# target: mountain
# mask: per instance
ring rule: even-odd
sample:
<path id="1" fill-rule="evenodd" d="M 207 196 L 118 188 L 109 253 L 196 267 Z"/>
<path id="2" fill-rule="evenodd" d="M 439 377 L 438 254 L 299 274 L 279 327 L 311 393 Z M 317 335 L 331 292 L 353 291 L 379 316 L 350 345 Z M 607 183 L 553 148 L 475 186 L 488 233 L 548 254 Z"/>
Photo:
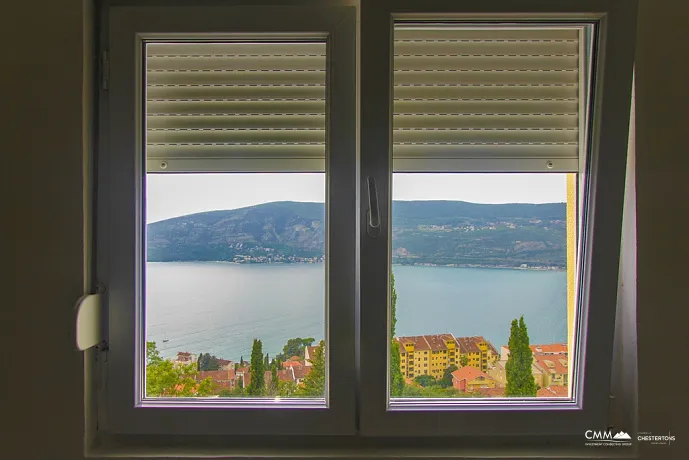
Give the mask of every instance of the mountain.
<path id="1" fill-rule="evenodd" d="M 392 255 L 393 263 L 410 264 L 434 264 L 467 266 L 518 267 L 525 263 L 529 267 L 554 267 L 563 268 L 566 264 L 566 208 L 564 203 L 534 204 L 480 204 L 457 201 L 395 201 L 392 207 Z M 233 261 L 242 263 L 291 262 L 312 262 L 322 260 L 325 244 L 324 207 L 322 203 L 288 202 L 274 202 L 239 209 L 207 212 L 188 215 L 149 224 L 147 230 L 148 261 Z"/>

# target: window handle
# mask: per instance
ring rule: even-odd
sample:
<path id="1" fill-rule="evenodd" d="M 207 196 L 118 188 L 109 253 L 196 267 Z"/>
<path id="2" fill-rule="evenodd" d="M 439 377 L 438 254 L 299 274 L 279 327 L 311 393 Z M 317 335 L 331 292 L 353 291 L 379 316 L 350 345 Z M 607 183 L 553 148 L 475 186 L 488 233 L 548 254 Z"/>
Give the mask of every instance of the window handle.
<path id="1" fill-rule="evenodd" d="M 368 235 L 374 238 L 378 236 L 381 232 L 380 225 L 380 214 L 379 210 L 378 197 L 375 180 L 373 176 L 368 176 L 367 179 L 368 190 L 369 208 L 367 212 L 367 231 Z"/>

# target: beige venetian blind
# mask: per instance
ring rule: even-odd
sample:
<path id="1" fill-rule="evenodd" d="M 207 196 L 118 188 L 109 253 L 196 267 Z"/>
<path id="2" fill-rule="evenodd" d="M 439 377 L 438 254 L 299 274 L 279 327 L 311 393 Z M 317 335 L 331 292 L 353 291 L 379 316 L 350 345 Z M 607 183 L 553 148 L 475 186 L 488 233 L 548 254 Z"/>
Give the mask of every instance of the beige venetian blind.
<path id="1" fill-rule="evenodd" d="M 325 159 L 326 47 L 324 42 L 257 42 L 227 43 L 148 43 L 146 47 L 145 142 L 148 172 L 299 171 L 324 171 Z"/>
<path id="2" fill-rule="evenodd" d="M 431 26 L 396 25 L 394 36 L 394 90 L 393 147 L 394 169 L 398 171 L 576 171 L 578 166 L 581 121 L 580 28 L 546 28 Z"/>

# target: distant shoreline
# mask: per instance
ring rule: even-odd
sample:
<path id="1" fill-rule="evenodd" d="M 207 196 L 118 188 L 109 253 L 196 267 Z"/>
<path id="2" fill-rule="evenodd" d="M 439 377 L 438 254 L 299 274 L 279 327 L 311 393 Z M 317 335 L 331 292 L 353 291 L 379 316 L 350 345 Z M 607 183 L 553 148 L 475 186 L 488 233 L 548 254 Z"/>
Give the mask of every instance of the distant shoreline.
<path id="1" fill-rule="evenodd" d="M 561 272 L 566 271 L 566 268 L 550 266 L 520 267 L 514 267 L 487 265 L 463 264 L 447 264 L 425 263 L 392 263 L 393 266 L 433 267 L 450 268 L 496 269 L 524 271 L 552 271 Z M 310 265 L 323 264 L 323 261 L 315 262 L 256 262 L 242 263 L 224 260 L 186 260 L 164 261 L 151 261 L 147 260 L 146 263 L 201 263 L 205 262 L 212 263 L 220 263 L 247 266 L 250 265 Z"/>

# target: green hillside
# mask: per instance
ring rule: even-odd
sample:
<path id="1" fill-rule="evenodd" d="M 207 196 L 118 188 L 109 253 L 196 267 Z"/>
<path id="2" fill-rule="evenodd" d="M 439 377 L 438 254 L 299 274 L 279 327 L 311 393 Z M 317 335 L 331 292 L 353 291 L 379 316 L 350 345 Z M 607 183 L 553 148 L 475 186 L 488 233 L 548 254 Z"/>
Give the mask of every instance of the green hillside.
<path id="1" fill-rule="evenodd" d="M 393 203 L 392 212 L 393 230 L 392 235 L 393 263 L 408 264 L 432 264 L 469 266 L 516 267 L 526 264 L 530 267 L 564 267 L 566 262 L 565 233 L 565 203 L 535 204 L 479 204 L 456 201 L 401 201 Z M 239 209 L 198 213 L 149 224 L 147 231 L 148 261 L 232 261 L 240 263 L 311 262 L 322 260 L 325 245 L 324 208 L 322 203 L 275 202 Z"/>

